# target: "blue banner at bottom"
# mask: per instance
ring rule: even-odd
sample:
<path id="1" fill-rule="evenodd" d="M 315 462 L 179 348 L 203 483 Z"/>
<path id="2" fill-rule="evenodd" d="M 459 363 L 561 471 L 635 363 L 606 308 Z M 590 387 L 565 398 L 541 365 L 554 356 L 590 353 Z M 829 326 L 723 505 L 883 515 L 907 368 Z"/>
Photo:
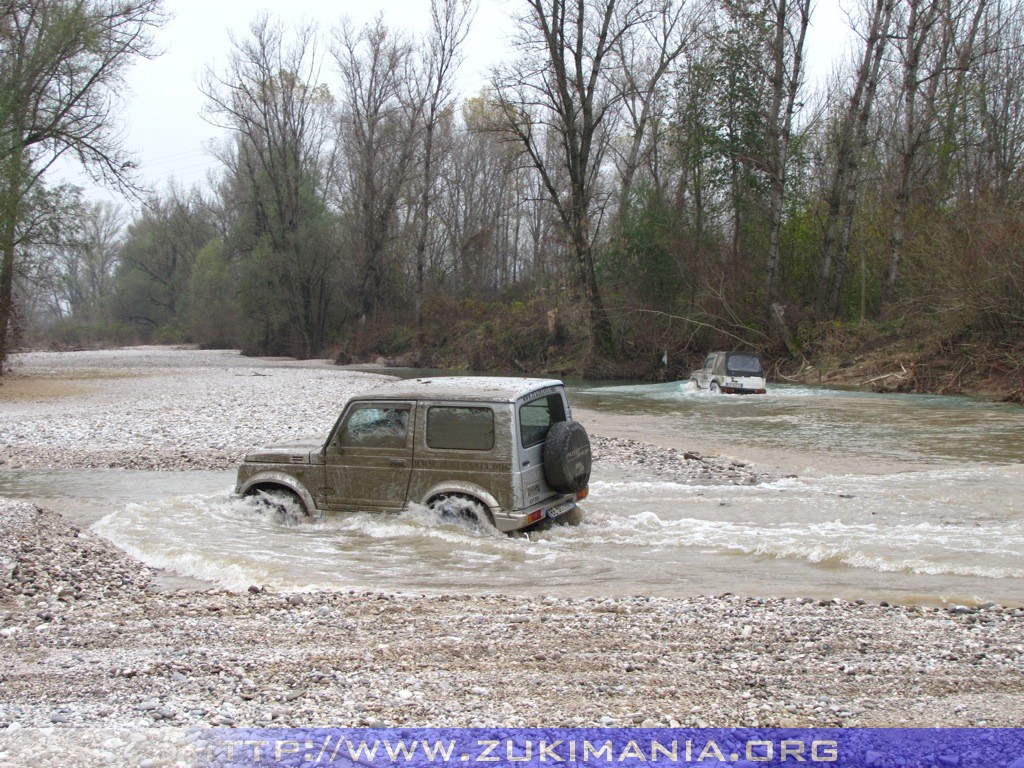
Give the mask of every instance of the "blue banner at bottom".
<path id="1" fill-rule="evenodd" d="M 338 729 L 214 729 L 202 732 L 192 745 L 198 766 L 209 768 L 256 768 L 278 766 L 361 766 L 368 768 L 459 765 L 464 766 L 686 766 L 752 768 L 759 766 L 818 766 L 861 768 L 1024 768 L 1024 729 L 617 729 Z"/>

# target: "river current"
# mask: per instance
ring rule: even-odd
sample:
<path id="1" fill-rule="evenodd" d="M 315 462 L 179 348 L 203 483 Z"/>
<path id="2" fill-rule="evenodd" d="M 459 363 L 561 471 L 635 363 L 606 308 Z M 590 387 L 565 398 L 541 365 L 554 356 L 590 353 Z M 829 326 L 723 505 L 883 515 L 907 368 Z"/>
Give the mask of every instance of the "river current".
<path id="1" fill-rule="evenodd" d="M 683 483 L 630 468 L 594 473 L 583 525 L 514 538 L 444 520 L 422 508 L 391 516 L 355 514 L 297 525 L 230 495 L 233 472 L 162 473 L 104 470 L 0 471 L 0 495 L 34 499 L 66 514 L 153 566 L 172 573 L 171 587 L 199 579 L 237 590 L 256 584 L 283 590 L 330 589 L 381 589 L 401 591 L 459 591 L 602 596 L 627 594 L 676 596 L 732 592 L 745 595 L 882 600 L 905 603 L 1024 604 L 1024 409 L 975 399 L 868 393 L 776 385 L 764 396 L 712 396 L 695 390 L 687 381 L 650 385 L 573 384 L 569 391 L 578 419 L 600 433 L 741 459 L 766 477 L 757 485 Z"/>

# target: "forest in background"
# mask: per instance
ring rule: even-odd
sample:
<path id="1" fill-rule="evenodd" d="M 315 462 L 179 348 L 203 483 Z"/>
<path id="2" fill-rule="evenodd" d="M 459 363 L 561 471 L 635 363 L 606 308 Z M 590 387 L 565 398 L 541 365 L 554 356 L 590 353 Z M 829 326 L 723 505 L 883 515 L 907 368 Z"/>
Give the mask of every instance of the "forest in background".
<path id="1" fill-rule="evenodd" d="M 159 22 L 160 0 L 130 4 L 96 0 L 4 0 L 0 27 L 4 171 L 1 195 L 0 359 L 19 342 L 75 346 L 157 342 L 243 349 L 248 354 L 364 360 L 384 357 L 419 366 L 679 378 L 710 348 L 743 347 L 761 350 L 784 376 L 832 361 L 837 370 L 880 343 L 904 343 L 908 364 L 944 357 L 940 374 L 895 376 L 893 387 L 956 391 L 969 373 L 1023 380 L 1024 272 L 1024 6 L 1020 0 L 858 0 L 850 3 L 851 48 L 838 52 L 834 74 L 813 84 L 807 76 L 806 39 L 814 8 L 808 0 L 521 0 L 511 58 L 496 69 L 486 90 L 468 97 L 453 88 L 474 9 L 468 0 L 432 0 L 432 26 L 419 37 L 383 24 L 290 28 L 263 14 L 236 38 L 225 67 L 205 72 L 206 117 L 225 129 L 216 151 L 222 171 L 205 186 L 145 192 L 139 213 L 83 199 L 81 190 L 45 183 L 53 154 L 74 154 L 96 174 L 131 190 L 130 164 L 122 163 L 106 103 L 89 104 L 94 133 L 71 121 L 46 136 L 31 121 L 60 114 L 61 76 L 110 65 L 88 83 L 114 87 L 131 57 L 150 55 L 145 31 Z M 135 27 L 102 52 L 83 33 L 79 49 L 54 43 L 76 23 L 110 17 L 130 7 Z M 55 56 L 53 91 L 25 64 Z"/>

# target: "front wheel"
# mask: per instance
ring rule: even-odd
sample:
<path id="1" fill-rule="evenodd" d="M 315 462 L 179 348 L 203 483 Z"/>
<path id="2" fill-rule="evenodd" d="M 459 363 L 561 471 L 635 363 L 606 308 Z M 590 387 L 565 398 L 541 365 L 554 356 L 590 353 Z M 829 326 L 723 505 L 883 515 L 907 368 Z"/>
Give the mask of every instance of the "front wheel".
<path id="1" fill-rule="evenodd" d="M 255 500 L 258 509 L 274 515 L 278 520 L 286 525 L 295 525 L 308 518 L 309 513 L 301 499 L 296 493 L 284 488 L 276 488 L 268 490 L 259 489 L 246 495 Z"/>

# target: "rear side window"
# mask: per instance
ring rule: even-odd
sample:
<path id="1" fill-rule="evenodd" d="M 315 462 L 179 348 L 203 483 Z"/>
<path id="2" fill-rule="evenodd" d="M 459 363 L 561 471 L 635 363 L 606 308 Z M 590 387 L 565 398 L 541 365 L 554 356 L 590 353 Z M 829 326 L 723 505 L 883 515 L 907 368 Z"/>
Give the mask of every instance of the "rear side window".
<path id="1" fill-rule="evenodd" d="M 519 408 L 519 417 L 522 447 L 529 447 L 542 443 L 546 438 L 550 426 L 560 421 L 564 421 L 566 417 L 564 405 L 561 396 L 557 394 L 552 394 L 525 404 Z"/>
<path id="2" fill-rule="evenodd" d="M 469 450 L 489 451 L 494 447 L 495 441 L 494 414 L 490 408 L 480 407 L 462 407 L 437 406 L 428 408 L 426 436 L 428 447 L 436 449 Z"/>

